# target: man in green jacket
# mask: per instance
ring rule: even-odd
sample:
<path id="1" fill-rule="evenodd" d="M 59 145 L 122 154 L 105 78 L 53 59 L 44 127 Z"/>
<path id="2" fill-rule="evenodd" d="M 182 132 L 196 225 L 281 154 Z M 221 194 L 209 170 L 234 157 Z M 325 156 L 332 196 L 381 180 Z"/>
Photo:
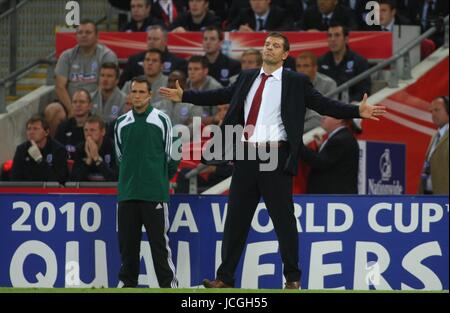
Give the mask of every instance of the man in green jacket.
<path id="1" fill-rule="evenodd" d="M 133 109 L 118 118 L 115 127 L 115 145 L 119 169 L 118 192 L 118 229 L 119 245 L 121 256 L 121 268 L 118 277 L 125 287 L 137 287 L 140 259 L 141 229 L 144 224 L 149 239 L 156 275 L 161 288 L 176 288 L 178 284 L 176 277 L 167 235 L 169 224 L 168 218 L 169 180 L 176 172 L 179 163 L 171 159 L 172 139 L 172 127 L 169 117 L 162 112 L 150 106 L 151 92 L 151 84 L 143 77 L 138 77 L 132 80 L 130 94 Z"/>

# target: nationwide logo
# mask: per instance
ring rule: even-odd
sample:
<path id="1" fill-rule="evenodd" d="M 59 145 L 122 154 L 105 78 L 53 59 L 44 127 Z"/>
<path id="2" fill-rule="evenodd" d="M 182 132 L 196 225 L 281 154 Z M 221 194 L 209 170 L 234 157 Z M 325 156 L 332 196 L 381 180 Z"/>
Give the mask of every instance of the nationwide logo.
<path id="1" fill-rule="evenodd" d="M 403 194 L 403 187 L 398 180 L 394 180 L 390 183 L 392 176 L 392 163 L 390 155 L 390 149 L 386 148 L 383 153 L 380 157 L 379 161 L 379 165 L 380 175 L 381 179 L 377 181 L 374 179 L 369 179 L 369 185 L 368 194 Z"/>
<path id="2" fill-rule="evenodd" d="M 391 179 L 392 173 L 392 163 L 390 157 L 390 149 L 385 149 L 385 152 L 381 155 L 379 163 L 379 167 L 382 181 L 388 181 Z"/>

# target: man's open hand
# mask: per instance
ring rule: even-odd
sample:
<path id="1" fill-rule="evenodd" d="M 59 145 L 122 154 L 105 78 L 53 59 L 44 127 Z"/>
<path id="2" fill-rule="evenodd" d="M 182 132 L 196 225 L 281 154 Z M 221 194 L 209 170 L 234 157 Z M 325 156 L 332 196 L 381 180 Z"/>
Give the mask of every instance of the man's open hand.
<path id="1" fill-rule="evenodd" d="M 180 86 L 178 80 L 176 82 L 176 88 L 174 89 L 169 88 L 165 87 L 161 87 L 159 91 L 160 94 L 164 97 L 174 102 L 182 102 L 183 90 Z"/>
<path id="2" fill-rule="evenodd" d="M 360 106 L 359 107 L 359 112 L 361 117 L 364 118 L 379 121 L 379 120 L 378 116 L 382 116 L 386 111 L 386 107 L 384 106 L 379 105 L 373 106 L 368 104 L 367 101 L 367 94 L 364 94 L 364 96 Z"/>

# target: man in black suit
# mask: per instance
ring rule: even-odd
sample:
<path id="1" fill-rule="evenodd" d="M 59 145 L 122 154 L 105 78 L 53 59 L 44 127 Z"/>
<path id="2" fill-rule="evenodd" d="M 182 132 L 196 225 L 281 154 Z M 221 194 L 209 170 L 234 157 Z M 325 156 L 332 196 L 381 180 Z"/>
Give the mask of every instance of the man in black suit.
<path id="1" fill-rule="evenodd" d="M 131 21 L 125 25 L 120 28 L 120 32 L 146 32 L 151 25 L 164 25 L 163 21 L 149 14 L 151 10 L 152 5 L 150 0 L 130 0 L 131 12 Z"/>
<path id="2" fill-rule="evenodd" d="M 208 26 L 215 25 L 220 27 L 221 22 L 220 18 L 215 15 L 214 12 L 209 10 L 209 4 L 210 0 L 188 0 L 188 11 L 180 15 L 170 26 L 171 32 L 189 32 L 202 31 Z"/>
<path id="3" fill-rule="evenodd" d="M 422 32 L 432 27 L 439 18 L 443 18 L 448 15 L 449 11 L 449 2 L 444 0 L 410 0 L 409 3 L 411 10 L 410 12 L 412 21 L 417 24 L 422 26 Z"/>
<path id="4" fill-rule="evenodd" d="M 161 25 L 154 25 L 149 27 L 147 34 L 147 46 L 148 50 L 153 49 L 157 49 L 163 52 L 163 74 L 166 75 L 175 70 L 180 70 L 186 73 L 187 71 L 187 61 L 169 52 L 167 48 L 167 43 L 168 35 L 166 30 Z M 119 81 L 119 87 L 122 88 L 125 83 L 133 78 L 144 74 L 143 64 L 147 50 L 134 55 L 130 56 L 125 66 Z"/>
<path id="5" fill-rule="evenodd" d="M 308 2 L 313 0 L 271 0 L 271 6 L 276 6 L 285 10 L 295 21 L 301 19 L 304 11 L 308 5 Z M 226 19 L 227 23 L 229 23 L 234 20 L 236 16 L 240 15 L 240 12 L 250 8 L 249 0 L 231 0 L 228 11 L 228 15 Z"/>
<path id="6" fill-rule="evenodd" d="M 293 21 L 290 15 L 284 10 L 276 6 L 270 6 L 271 0 L 250 0 L 250 8 L 244 10 L 228 25 L 227 30 L 233 31 L 236 30 L 243 32 L 263 31 L 288 30 L 292 28 Z"/>
<path id="7" fill-rule="evenodd" d="M 187 0 L 169 0 L 163 1 L 157 0 L 153 0 L 152 11 L 151 9 L 151 14 L 157 18 L 163 21 L 166 27 L 170 27 L 170 24 L 174 22 L 178 16 L 183 14 L 187 8 Z"/>
<path id="8" fill-rule="evenodd" d="M 449 14 L 449 2 L 446 0 L 410 0 L 409 6 L 413 8 L 411 12 L 412 16 L 412 21 L 418 25 L 421 25 L 422 31 L 423 32 L 434 26 L 437 26 L 442 23 L 442 19 Z M 438 32 L 434 33 L 430 38 L 435 42 L 437 46 L 441 46 L 444 41 L 444 29 L 445 28 L 441 27 Z"/>
<path id="9" fill-rule="evenodd" d="M 344 7 L 350 10 L 352 13 L 358 26 L 358 30 L 364 29 L 367 25 L 366 20 L 365 22 L 365 17 L 369 10 L 365 8 L 365 7 L 367 3 L 368 2 L 372 0 L 339 0 L 339 4 Z"/>
<path id="10" fill-rule="evenodd" d="M 355 30 L 359 27 L 355 20 L 354 13 L 347 8 L 338 4 L 338 0 L 317 0 L 317 4 L 310 7 L 306 10 L 301 20 L 297 22 L 297 24 L 301 30 L 305 30 L 326 31 L 331 23 L 338 23 L 344 25 L 350 30 Z"/>
<path id="11" fill-rule="evenodd" d="M 395 25 L 406 25 L 411 24 L 409 20 L 405 17 L 400 14 L 397 9 L 395 0 L 380 0 L 378 1 L 380 8 L 380 25 L 372 25 L 370 26 L 366 25 L 365 29 L 369 31 L 386 31 L 393 32 Z"/>
<path id="12" fill-rule="evenodd" d="M 10 176 L 12 181 L 52 181 L 62 183 L 66 181 L 68 173 L 66 163 L 66 153 L 64 147 L 58 142 L 49 136 L 49 126 L 45 119 L 39 115 L 34 115 L 26 122 L 26 134 L 27 140 L 18 146 L 13 159 L 13 163 Z"/>
<path id="13" fill-rule="evenodd" d="M 240 128 L 244 131 L 233 134 L 237 139 L 233 150 L 238 152 L 245 148 L 245 158 L 236 157 L 229 196 L 228 209 L 225 224 L 222 249 L 222 263 L 217 272 L 217 279 L 212 281 L 206 279 L 202 282 L 206 288 L 226 288 L 234 286 L 234 273 L 240 259 L 255 210 L 262 196 L 265 202 L 279 240 L 286 281 L 285 288 L 296 289 L 300 288 L 300 278 L 301 274 L 298 264 L 298 235 L 292 197 L 292 175 L 296 175 L 299 153 L 302 146 L 303 125 L 306 107 L 313 109 L 323 115 L 330 115 L 340 118 L 362 117 L 378 120 L 377 116 L 382 115 L 385 111 L 384 107 L 376 107 L 366 104 L 366 96 L 360 106 L 346 104 L 326 98 L 313 88 L 307 76 L 296 72 L 283 70 L 283 61 L 287 58 L 289 51 L 289 43 L 286 37 L 280 33 L 271 33 L 266 37 L 263 49 L 263 68 L 242 71 L 236 82 L 225 88 L 201 92 L 189 91 L 183 92 L 178 83 L 176 89 L 161 88 L 159 93 L 176 103 L 180 101 L 203 105 L 230 103 L 229 109 L 221 126 L 223 136 L 226 128 Z M 277 154 L 269 153 L 278 161 L 275 170 L 264 171 L 266 163 L 261 157 L 254 158 L 256 152 L 261 156 L 261 150 L 273 150 Z M 222 149 L 222 160 L 223 154 L 227 154 L 226 149 Z M 229 145 L 224 139 L 221 144 Z"/>
<path id="14" fill-rule="evenodd" d="M 353 135 L 347 126 L 345 120 L 333 118 L 329 116 L 324 116 L 321 120 L 321 127 L 326 130 L 328 137 L 324 142 L 322 137 L 317 139 L 319 150 L 316 152 L 304 146 L 301 153 L 302 159 L 310 165 L 311 169 L 307 182 L 307 194 L 357 194 L 358 190 L 357 186 L 358 178 L 359 154 L 359 147 L 357 142 Z"/>

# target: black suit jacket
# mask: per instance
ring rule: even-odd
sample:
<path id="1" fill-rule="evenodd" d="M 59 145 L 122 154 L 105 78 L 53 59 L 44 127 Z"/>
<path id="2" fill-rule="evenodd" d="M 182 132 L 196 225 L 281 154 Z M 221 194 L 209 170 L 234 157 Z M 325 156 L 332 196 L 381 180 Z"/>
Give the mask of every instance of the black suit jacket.
<path id="1" fill-rule="evenodd" d="M 31 141 L 27 141 L 18 146 L 15 153 L 13 161 L 13 166 L 11 172 L 11 181 L 53 181 L 63 183 L 66 181 L 68 174 L 66 163 L 66 151 L 62 145 L 49 137 L 47 137 L 47 144 L 41 151 L 43 159 L 40 163 L 35 162 L 27 152 L 31 145 Z"/>
<path id="2" fill-rule="evenodd" d="M 410 25 L 411 23 L 411 21 L 407 18 L 401 15 L 398 14 L 395 16 L 394 25 Z M 363 29 L 363 30 L 368 31 L 382 31 L 382 26 L 380 25 L 374 25 L 370 26 L 366 25 Z"/>
<path id="3" fill-rule="evenodd" d="M 295 20 L 299 20 L 303 14 L 303 3 L 305 0 L 271 0 L 271 7 L 276 6 L 285 10 L 287 14 Z M 249 0 L 232 0 L 229 6 L 227 19 L 227 24 L 231 23 L 241 12 L 245 10 L 250 8 Z M 309 1 L 313 0 L 306 0 Z"/>
<path id="4" fill-rule="evenodd" d="M 413 15 L 409 18 L 413 21 L 412 22 L 418 25 L 422 25 L 421 22 L 422 16 L 424 13 L 423 11 L 425 0 L 410 0 L 408 5 L 410 8 L 410 14 Z M 449 12 L 449 2 L 446 0 L 437 0 L 435 4 L 435 9 L 436 15 L 434 16 L 429 15 L 428 19 L 433 20 L 439 17 L 445 17 Z M 431 26 L 430 24 L 426 26 Z M 425 27 L 428 28 L 430 27 Z"/>
<path id="5" fill-rule="evenodd" d="M 442 25 L 442 19 L 449 14 L 449 4 L 448 0 L 436 0 L 436 3 L 434 5 L 434 12 L 427 12 L 426 20 L 427 20 L 425 27 L 422 24 L 422 20 L 424 13 L 424 4 L 426 0 L 410 0 L 408 6 L 412 7 L 412 21 L 416 24 L 421 26 L 423 32 L 434 26 L 438 26 L 440 29 L 428 38 L 434 41 L 437 46 L 441 46 L 444 42 L 444 27 L 440 27 L 437 25 Z"/>
<path id="6" fill-rule="evenodd" d="M 305 114 L 306 107 L 314 110 L 323 115 L 329 115 L 338 118 L 359 118 L 359 106 L 347 104 L 324 97 L 318 91 L 314 89 L 308 77 L 300 73 L 287 70 L 283 70 L 282 77 L 281 108 L 281 118 L 287 134 L 287 138 L 289 145 L 289 156 L 284 166 L 284 170 L 293 175 L 297 175 L 298 159 L 300 150 L 303 145 L 303 134 Z M 183 94 L 182 102 L 188 102 L 196 105 L 207 106 L 229 103 L 230 106 L 222 124 L 222 159 L 203 163 L 211 163 L 229 160 L 229 152 L 224 139 L 226 125 L 234 126 L 239 125 L 244 126 L 244 105 L 249 91 L 252 85 L 261 70 L 259 69 L 248 70 L 242 71 L 235 83 L 227 87 L 214 90 L 204 91 L 185 91 Z M 238 134 L 237 138 L 241 138 Z"/>
<path id="7" fill-rule="evenodd" d="M 350 10 L 352 13 L 358 26 L 358 30 L 364 29 L 367 24 L 366 23 L 364 19 L 364 14 L 369 12 L 370 11 L 365 9 L 366 3 L 371 0 L 357 0 L 354 8 L 352 9 L 351 7 L 350 0 L 342 0 L 338 3 L 342 6 Z"/>
<path id="8" fill-rule="evenodd" d="M 317 4 L 308 8 L 305 12 L 302 19 L 297 23 L 299 27 L 303 30 L 316 29 L 320 31 L 326 31 L 327 27 L 323 23 L 322 19 L 322 15 L 318 9 Z M 355 20 L 354 15 L 348 8 L 338 5 L 335 9 L 332 17 L 330 23 L 336 22 L 348 27 L 349 30 L 355 30 L 359 27 Z"/>
<path id="9" fill-rule="evenodd" d="M 154 0 L 151 9 L 151 15 L 156 17 L 159 19 L 164 21 L 166 27 L 169 27 L 170 25 L 168 18 L 163 9 L 158 1 Z M 185 13 L 187 6 L 187 1 L 185 0 L 176 0 L 172 2 L 175 6 L 177 11 L 178 16 L 179 16 Z"/>
<path id="10" fill-rule="evenodd" d="M 135 77 L 144 74 L 143 65 L 142 65 L 146 55 L 146 51 L 130 56 L 124 68 L 119 80 L 119 87 L 122 88 L 125 83 Z M 169 75 L 171 71 L 178 70 L 183 71 L 185 74 L 187 71 L 187 64 L 186 60 L 182 59 L 171 53 L 166 49 L 163 55 L 163 64 L 164 62 L 163 71 L 163 75 Z"/>
<path id="11" fill-rule="evenodd" d="M 267 31 L 273 31 L 280 30 L 286 31 L 292 28 L 293 21 L 291 17 L 282 9 L 275 6 L 272 6 L 266 21 L 264 29 Z M 256 21 L 254 13 L 251 9 L 246 9 L 239 14 L 229 25 L 226 30 L 237 30 L 242 25 L 248 24 L 253 30 L 256 30 Z"/>
<path id="12" fill-rule="evenodd" d="M 311 171 L 308 177 L 307 190 L 307 194 L 358 194 L 357 186 L 358 178 L 359 154 L 359 147 L 356 140 L 348 128 L 345 127 L 332 136 L 326 143 L 322 150 L 318 152 L 313 151 L 306 147 L 302 147 L 301 158 L 311 166 Z"/>
<path id="13" fill-rule="evenodd" d="M 139 29 L 137 25 L 137 24 L 133 19 L 128 23 L 120 28 L 121 33 L 122 32 L 146 32 L 150 26 L 157 25 L 164 27 L 164 22 L 160 19 L 157 18 L 153 16 L 148 16 L 144 21 L 141 27 Z"/>
<path id="14" fill-rule="evenodd" d="M 174 29 L 181 26 L 187 31 L 195 32 L 196 31 L 204 31 L 205 28 L 209 26 L 214 26 L 221 27 L 221 21 L 219 17 L 218 17 L 211 11 L 208 12 L 203 19 L 199 24 L 194 23 L 191 13 L 188 11 L 183 14 L 179 15 L 175 21 L 169 26 L 170 30 Z"/>
<path id="15" fill-rule="evenodd" d="M 70 180 L 79 182 L 84 181 L 118 181 L 118 166 L 116 160 L 116 156 L 113 142 L 110 138 L 105 136 L 102 144 L 98 152 L 103 160 L 98 167 L 94 162 L 89 166 L 85 163 L 84 159 L 86 158 L 85 145 L 85 141 L 79 144 L 74 158 L 74 162 Z"/>

